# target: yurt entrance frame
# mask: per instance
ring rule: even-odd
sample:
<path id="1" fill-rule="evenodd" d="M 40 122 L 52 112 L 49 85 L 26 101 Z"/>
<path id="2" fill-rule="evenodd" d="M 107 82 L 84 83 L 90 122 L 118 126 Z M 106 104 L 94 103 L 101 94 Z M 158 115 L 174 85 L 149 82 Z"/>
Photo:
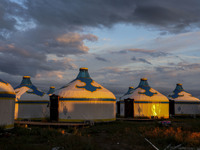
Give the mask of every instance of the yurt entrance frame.
<path id="1" fill-rule="evenodd" d="M 134 100 L 132 99 L 125 99 L 124 102 L 125 112 L 124 116 L 126 117 L 124 118 L 133 118 L 134 116 Z"/>
<path id="2" fill-rule="evenodd" d="M 171 115 L 175 115 L 175 104 L 174 100 L 169 100 L 169 114 Z"/>
<path id="3" fill-rule="evenodd" d="M 59 108 L 59 96 L 52 94 L 54 95 L 50 96 L 50 120 L 53 121 L 58 121 L 59 117 L 58 106 Z"/>
<path id="4" fill-rule="evenodd" d="M 120 101 L 117 101 L 116 104 L 117 110 L 117 114 L 120 115 Z"/>

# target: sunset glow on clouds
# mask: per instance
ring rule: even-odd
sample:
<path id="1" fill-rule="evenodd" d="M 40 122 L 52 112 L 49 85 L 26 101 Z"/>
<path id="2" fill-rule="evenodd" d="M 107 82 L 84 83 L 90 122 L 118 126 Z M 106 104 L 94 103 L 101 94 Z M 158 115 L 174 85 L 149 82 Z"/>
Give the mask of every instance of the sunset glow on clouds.
<path id="1" fill-rule="evenodd" d="M 1 78 L 9 82 L 14 86 L 20 83 L 22 75 L 30 75 L 37 86 L 47 90 L 51 86 L 61 87 L 75 78 L 80 67 L 88 67 L 92 78 L 119 96 L 125 92 L 129 86 L 137 86 L 140 78 L 147 77 L 151 86 L 163 90 L 172 91 L 175 87 L 176 83 L 181 82 L 186 90 L 190 90 L 200 97 L 196 91 L 200 91 L 200 83 L 199 79 L 200 73 L 200 20 L 199 16 L 200 10 L 200 2 L 196 0 L 179 0 L 175 1 L 171 0 L 167 1 L 147 0 L 142 1 L 134 0 L 117 0 L 109 1 L 105 0 L 89 1 L 82 0 L 70 1 L 38 0 L 31 1 L 25 0 L 0 0 L 0 70 Z"/>

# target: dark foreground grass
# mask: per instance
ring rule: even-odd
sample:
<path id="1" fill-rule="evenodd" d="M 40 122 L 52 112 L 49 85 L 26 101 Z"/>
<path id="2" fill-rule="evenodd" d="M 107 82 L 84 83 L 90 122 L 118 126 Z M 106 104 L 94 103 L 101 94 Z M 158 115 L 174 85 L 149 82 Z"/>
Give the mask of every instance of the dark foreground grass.
<path id="1" fill-rule="evenodd" d="M 195 119 L 172 119 L 172 126 L 168 127 L 161 127 L 157 121 L 146 122 L 120 121 L 109 123 L 95 124 L 94 126 L 76 127 L 57 128 L 43 127 L 35 127 L 31 126 L 27 128 L 20 126 L 16 126 L 15 129 L 8 131 L 0 130 L 0 150 L 19 150 L 36 150 L 40 149 L 45 150 L 50 150 L 54 148 L 60 149 L 75 150 L 130 150 L 134 149 L 138 150 L 149 149 L 147 150 L 155 149 L 144 139 L 146 138 L 151 141 L 154 145 L 160 149 L 163 149 L 169 145 L 174 146 L 182 144 L 182 146 L 191 147 L 195 148 L 200 147 L 200 118 Z"/>

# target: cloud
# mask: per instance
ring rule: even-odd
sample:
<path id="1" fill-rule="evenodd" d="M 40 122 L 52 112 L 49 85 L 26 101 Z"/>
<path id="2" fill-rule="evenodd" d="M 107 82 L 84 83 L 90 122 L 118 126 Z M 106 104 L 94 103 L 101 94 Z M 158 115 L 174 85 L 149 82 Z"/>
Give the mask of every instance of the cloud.
<path id="1" fill-rule="evenodd" d="M 48 59 L 48 58 L 46 54 L 38 52 L 34 53 L 28 50 L 29 49 L 25 50 L 17 47 L 11 44 L 12 45 L 8 45 L 4 44 L 4 45 L 1 43 L 2 46 L 0 48 L 0 71 L 6 73 L 14 75 L 28 75 L 35 76 L 38 72 L 43 71 L 57 71 L 59 70 L 64 71 L 67 69 L 73 69 L 74 67 L 74 65 L 70 59 L 66 58 L 60 59 L 62 60 Z"/>
<path id="2" fill-rule="evenodd" d="M 117 51 L 113 52 L 110 53 L 114 54 L 122 54 L 133 53 L 137 53 L 146 55 L 150 55 L 152 57 L 161 57 L 165 56 L 170 55 L 170 53 L 164 52 L 157 50 L 149 50 L 145 49 L 133 48 L 129 48 L 131 49 L 126 49 L 122 50 L 115 52 Z"/>
<path id="3" fill-rule="evenodd" d="M 100 61 L 107 62 L 108 62 L 108 60 L 104 58 L 97 56 L 94 58 Z"/>
<path id="4" fill-rule="evenodd" d="M 133 57 L 130 59 L 137 62 L 142 62 L 147 64 L 152 65 L 150 62 L 143 58 L 139 58 Z"/>
<path id="5" fill-rule="evenodd" d="M 152 27 L 156 28 L 162 31 L 167 31 L 176 33 L 179 32 L 184 32 L 190 30 L 194 27 L 199 28 L 200 20 L 198 16 L 200 10 L 199 6 L 200 2 L 195 0 L 179 0 L 175 1 L 171 0 L 167 1 L 145 0 L 143 1 L 129 0 L 125 2 L 119 0 L 115 1 L 99 0 L 94 1 L 92 0 L 85 1 L 81 0 L 71 1 L 63 1 L 45 0 L 23 1 L 20 5 L 20 3 L 11 2 L 7 0 L 1 0 L 1 17 L 3 21 L 2 28 L 12 30 L 17 24 L 23 27 L 22 23 L 19 22 L 30 22 L 30 20 L 36 24 L 36 26 L 45 26 L 51 28 L 67 28 L 94 27 L 99 27 L 103 26 L 110 27 L 118 23 L 126 23 L 136 25 L 140 25 Z"/>
<path id="6" fill-rule="evenodd" d="M 176 81 L 179 77 L 186 78 L 191 72 L 194 73 L 193 78 L 198 79 L 199 63 L 178 63 L 182 60 L 175 60 L 172 52 L 179 50 L 188 49 L 195 46 L 199 47 L 198 43 L 199 39 L 199 32 L 191 32 L 199 29 L 200 25 L 200 20 L 199 16 L 200 10 L 200 1 L 192 0 L 170 0 L 166 1 L 148 0 L 141 1 L 131 0 L 124 1 L 118 0 L 109 1 L 105 0 L 82 0 L 70 1 L 40 0 L 29 1 L 23 0 L 19 1 L 9 0 L 1 0 L 0 7 L 0 73 L 6 77 L 8 75 L 14 76 L 29 75 L 41 78 L 46 76 L 60 78 L 64 77 L 65 70 L 73 70 L 78 68 L 78 65 L 88 64 L 92 67 L 93 63 L 97 61 L 106 62 L 97 64 L 97 76 L 105 82 L 116 81 L 114 87 L 119 81 L 118 86 L 126 85 L 130 84 L 130 81 L 139 81 L 139 77 L 146 76 L 152 78 L 153 82 L 157 83 L 158 78 L 163 80 L 162 85 L 173 76 Z M 152 41 L 147 41 L 138 46 L 134 45 L 124 48 L 117 52 L 118 55 L 111 56 L 107 53 L 95 55 L 88 57 L 90 53 L 90 42 L 96 42 L 99 38 L 93 34 L 88 34 L 88 29 L 101 28 L 111 28 L 117 24 L 125 24 L 142 27 L 151 30 L 155 30 L 166 36 L 162 36 Z M 169 33 L 183 33 L 175 36 L 169 36 Z M 143 62 L 138 65 L 139 64 L 133 62 Z M 69 58 L 77 59 L 75 61 Z M 107 62 L 106 67 L 103 65 Z M 142 64 L 143 63 L 150 65 L 146 65 Z M 90 61 L 88 58 L 92 58 Z"/>

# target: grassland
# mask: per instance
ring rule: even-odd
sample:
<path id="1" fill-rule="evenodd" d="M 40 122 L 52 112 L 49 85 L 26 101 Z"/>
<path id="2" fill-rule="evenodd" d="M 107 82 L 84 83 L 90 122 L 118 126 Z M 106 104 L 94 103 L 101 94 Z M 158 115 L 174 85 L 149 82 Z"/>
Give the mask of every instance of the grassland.
<path id="1" fill-rule="evenodd" d="M 180 119 L 170 119 L 172 125 L 166 127 L 160 125 L 158 121 L 118 121 L 110 123 L 106 123 L 96 124 L 94 126 L 74 127 L 58 127 L 54 128 L 50 127 L 41 127 L 31 126 L 27 127 L 16 125 L 14 129 L 10 130 L 11 131 L 0 130 L 0 150 L 13 150 L 17 149 L 22 150 L 37 150 L 35 149 L 49 150 L 53 149 L 56 150 L 60 149 L 75 150 L 130 150 L 134 149 L 141 150 L 146 149 L 151 150 L 155 149 L 144 139 L 146 138 L 158 148 L 163 149 L 170 145 L 173 147 L 181 144 L 182 147 L 193 147 L 194 149 L 200 147 L 200 118 L 186 118 Z"/>

